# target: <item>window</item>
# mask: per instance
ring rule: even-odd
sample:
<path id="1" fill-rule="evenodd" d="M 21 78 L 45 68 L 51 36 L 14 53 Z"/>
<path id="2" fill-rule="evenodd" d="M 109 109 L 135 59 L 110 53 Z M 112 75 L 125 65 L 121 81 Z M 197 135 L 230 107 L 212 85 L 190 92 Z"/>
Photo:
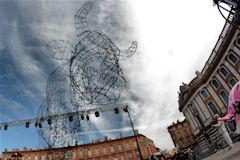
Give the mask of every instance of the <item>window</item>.
<path id="1" fill-rule="evenodd" d="M 215 89 L 217 89 L 220 85 L 217 79 L 215 78 L 213 78 L 211 82 Z"/>
<path id="2" fill-rule="evenodd" d="M 28 160 L 31 160 L 31 156 L 28 156 Z"/>
<path id="3" fill-rule="evenodd" d="M 36 154 L 35 156 L 35 160 L 38 160 L 38 156 Z"/>
<path id="4" fill-rule="evenodd" d="M 121 160 L 125 160 L 124 154 L 121 154 L 120 158 Z"/>
<path id="5" fill-rule="evenodd" d="M 130 146 L 128 142 L 126 144 L 126 149 L 129 150 L 130 148 Z"/>
<path id="6" fill-rule="evenodd" d="M 105 157 L 104 160 L 108 160 L 108 157 Z"/>
<path id="7" fill-rule="evenodd" d="M 229 81 L 231 86 L 233 87 L 237 82 L 234 78 L 233 78 Z"/>
<path id="8" fill-rule="evenodd" d="M 190 137 L 186 137 L 187 141 L 187 143 L 191 144 L 189 143 L 191 143 Z"/>
<path id="9" fill-rule="evenodd" d="M 227 69 L 223 66 L 220 67 L 220 72 L 223 76 L 224 77 L 226 78 L 227 77 L 229 73 Z"/>
<path id="10" fill-rule="evenodd" d="M 132 143 L 134 144 L 134 148 L 137 148 L 137 142 L 135 141 Z"/>
<path id="11" fill-rule="evenodd" d="M 228 104 L 228 95 L 224 90 L 220 92 L 220 95 L 223 100 L 224 100 L 225 104 Z"/>
<path id="12" fill-rule="evenodd" d="M 189 103 L 189 106 L 192 111 L 192 112 L 196 112 L 197 110 L 195 105 L 191 103 L 190 105 Z"/>
<path id="13" fill-rule="evenodd" d="M 60 156 L 59 153 L 56 153 L 56 160 L 60 160 Z"/>
<path id="14" fill-rule="evenodd" d="M 209 95 L 206 89 L 203 89 L 200 93 L 202 97 L 202 98 L 206 99 Z"/>
<path id="15" fill-rule="evenodd" d="M 81 158 L 83 158 L 84 154 L 83 156 L 83 151 L 81 149 L 79 152 Z"/>
<path id="16" fill-rule="evenodd" d="M 204 127 L 204 124 L 202 120 L 199 115 L 196 115 L 196 118 L 201 126 L 202 127 Z"/>
<path id="17" fill-rule="evenodd" d="M 72 152 L 73 157 L 75 160 L 76 156 L 76 153 L 74 152 Z"/>
<path id="18" fill-rule="evenodd" d="M 213 113 L 214 114 L 218 114 L 218 111 L 214 103 L 213 102 L 209 102 L 208 105 Z"/>
<path id="19" fill-rule="evenodd" d="M 52 155 L 50 153 L 48 156 L 48 160 L 52 160 Z"/>
<path id="20" fill-rule="evenodd" d="M 120 144 L 118 144 L 118 150 L 121 151 L 122 151 L 122 145 Z"/>
<path id="21" fill-rule="evenodd" d="M 232 50 L 228 56 L 228 60 L 229 59 L 231 63 L 235 65 L 237 63 L 238 59 L 238 58 L 234 53 Z"/>
<path id="22" fill-rule="evenodd" d="M 103 147 L 103 154 L 107 154 L 106 147 Z"/>
<path id="23" fill-rule="evenodd" d="M 112 159 L 113 160 L 117 160 L 117 158 L 113 156 Z"/>
<path id="24" fill-rule="evenodd" d="M 99 155 L 99 149 L 97 147 L 95 150 L 95 154 L 98 155 Z"/>
<path id="25" fill-rule="evenodd" d="M 110 146 L 110 152 L 112 153 L 116 152 L 114 150 L 114 146 Z"/>
<path id="26" fill-rule="evenodd" d="M 92 156 L 92 152 L 90 148 L 88 151 L 88 156 L 91 157 Z"/>
<path id="27" fill-rule="evenodd" d="M 129 160 L 133 160 L 133 156 L 131 152 L 128 153 Z"/>
<path id="28" fill-rule="evenodd" d="M 179 139 L 183 137 L 182 136 L 180 132 L 178 132 L 178 137 Z"/>
<path id="29" fill-rule="evenodd" d="M 45 155 L 42 155 L 42 160 L 45 160 Z"/>

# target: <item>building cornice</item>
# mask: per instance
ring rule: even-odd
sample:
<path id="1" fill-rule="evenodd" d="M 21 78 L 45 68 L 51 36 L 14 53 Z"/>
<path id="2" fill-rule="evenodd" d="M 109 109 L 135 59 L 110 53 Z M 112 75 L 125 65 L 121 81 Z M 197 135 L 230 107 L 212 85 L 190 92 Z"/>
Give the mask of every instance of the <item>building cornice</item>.
<path id="1" fill-rule="evenodd" d="M 179 103 L 179 109 L 181 113 L 183 109 L 183 108 L 187 103 L 193 94 L 203 85 L 207 82 L 209 78 L 212 74 L 221 60 L 227 49 L 231 40 L 237 29 L 230 24 L 230 23 L 226 21 L 221 33 L 213 49 L 211 54 L 201 72 L 202 73 L 196 72 L 197 76 L 188 84 L 183 84 L 180 88 L 178 103 Z M 232 15 L 230 14 L 229 13 L 228 20 L 232 21 Z"/>

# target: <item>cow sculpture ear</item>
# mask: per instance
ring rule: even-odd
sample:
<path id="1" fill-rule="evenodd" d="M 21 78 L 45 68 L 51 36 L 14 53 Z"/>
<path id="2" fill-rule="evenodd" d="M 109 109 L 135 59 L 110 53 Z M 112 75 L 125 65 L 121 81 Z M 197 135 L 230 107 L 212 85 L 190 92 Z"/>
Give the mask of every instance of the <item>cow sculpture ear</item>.
<path id="1" fill-rule="evenodd" d="M 73 44 L 72 43 L 72 42 L 65 40 L 53 40 L 55 41 L 51 41 L 47 46 L 48 50 L 49 50 L 49 54 L 54 58 L 58 60 L 69 60 L 73 55 L 75 51 L 75 48 Z"/>

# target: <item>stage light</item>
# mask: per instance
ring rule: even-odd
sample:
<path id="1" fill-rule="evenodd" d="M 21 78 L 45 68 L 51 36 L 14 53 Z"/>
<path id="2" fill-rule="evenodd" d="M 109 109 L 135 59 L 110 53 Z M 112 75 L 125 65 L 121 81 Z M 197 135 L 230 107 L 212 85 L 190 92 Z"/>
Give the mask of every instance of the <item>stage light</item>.
<path id="1" fill-rule="evenodd" d="M 86 118 L 88 122 L 89 120 L 89 116 L 87 114 Z"/>
<path id="2" fill-rule="evenodd" d="M 35 121 L 35 127 L 39 126 L 38 125 L 37 121 L 36 123 Z"/>
<path id="3" fill-rule="evenodd" d="M 28 128 L 29 128 L 30 122 L 26 122 L 25 127 Z"/>
<path id="4" fill-rule="evenodd" d="M 8 125 L 5 125 L 4 128 L 4 130 L 7 130 L 8 129 Z"/>
<path id="5" fill-rule="evenodd" d="M 69 116 L 69 121 L 72 122 L 73 120 L 73 116 Z"/>
<path id="6" fill-rule="evenodd" d="M 95 114 L 96 117 L 99 117 L 100 115 L 98 111 L 96 111 Z"/>
<path id="7" fill-rule="evenodd" d="M 81 120 L 84 120 L 84 115 L 81 115 Z"/>
<path id="8" fill-rule="evenodd" d="M 128 112 L 128 110 L 127 105 L 124 109 L 123 107 L 123 111 Z"/>
<path id="9" fill-rule="evenodd" d="M 42 124 L 40 123 L 38 123 L 39 128 L 42 128 Z"/>
<path id="10" fill-rule="evenodd" d="M 114 108 L 114 111 L 117 115 L 119 113 L 119 109 L 118 108 Z"/>
<path id="11" fill-rule="evenodd" d="M 48 121 L 48 125 L 51 125 L 52 123 L 51 119 L 46 120 Z"/>

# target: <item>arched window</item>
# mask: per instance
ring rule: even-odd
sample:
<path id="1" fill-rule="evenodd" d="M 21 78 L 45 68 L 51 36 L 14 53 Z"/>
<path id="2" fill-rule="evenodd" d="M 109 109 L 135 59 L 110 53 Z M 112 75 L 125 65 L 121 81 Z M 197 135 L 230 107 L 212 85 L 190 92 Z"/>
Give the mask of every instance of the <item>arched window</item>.
<path id="1" fill-rule="evenodd" d="M 226 91 L 222 90 L 220 93 L 221 98 L 224 100 L 225 104 L 229 103 L 228 102 L 228 93 L 227 95 Z"/>
<path id="2" fill-rule="evenodd" d="M 221 75 L 224 75 L 222 76 L 226 78 L 229 74 L 229 71 L 223 66 L 221 66 L 219 72 L 220 70 Z"/>
<path id="3" fill-rule="evenodd" d="M 215 89 L 219 89 L 218 88 L 220 85 L 217 79 L 215 78 L 213 78 L 211 82 Z"/>
<path id="4" fill-rule="evenodd" d="M 232 87 L 238 82 L 234 79 L 236 78 L 232 78 L 232 80 L 231 78 L 229 82 Z"/>
<path id="5" fill-rule="evenodd" d="M 209 102 L 208 105 L 213 113 L 214 114 L 218 114 L 219 113 L 214 103 L 213 102 Z"/>
<path id="6" fill-rule="evenodd" d="M 209 95 L 206 89 L 203 89 L 200 93 L 203 99 L 204 97 L 204 99 L 208 98 Z"/>
<path id="7" fill-rule="evenodd" d="M 238 59 L 238 58 L 234 52 L 232 51 L 231 51 L 228 56 L 228 60 L 229 59 L 231 63 L 235 65 L 237 63 Z"/>

